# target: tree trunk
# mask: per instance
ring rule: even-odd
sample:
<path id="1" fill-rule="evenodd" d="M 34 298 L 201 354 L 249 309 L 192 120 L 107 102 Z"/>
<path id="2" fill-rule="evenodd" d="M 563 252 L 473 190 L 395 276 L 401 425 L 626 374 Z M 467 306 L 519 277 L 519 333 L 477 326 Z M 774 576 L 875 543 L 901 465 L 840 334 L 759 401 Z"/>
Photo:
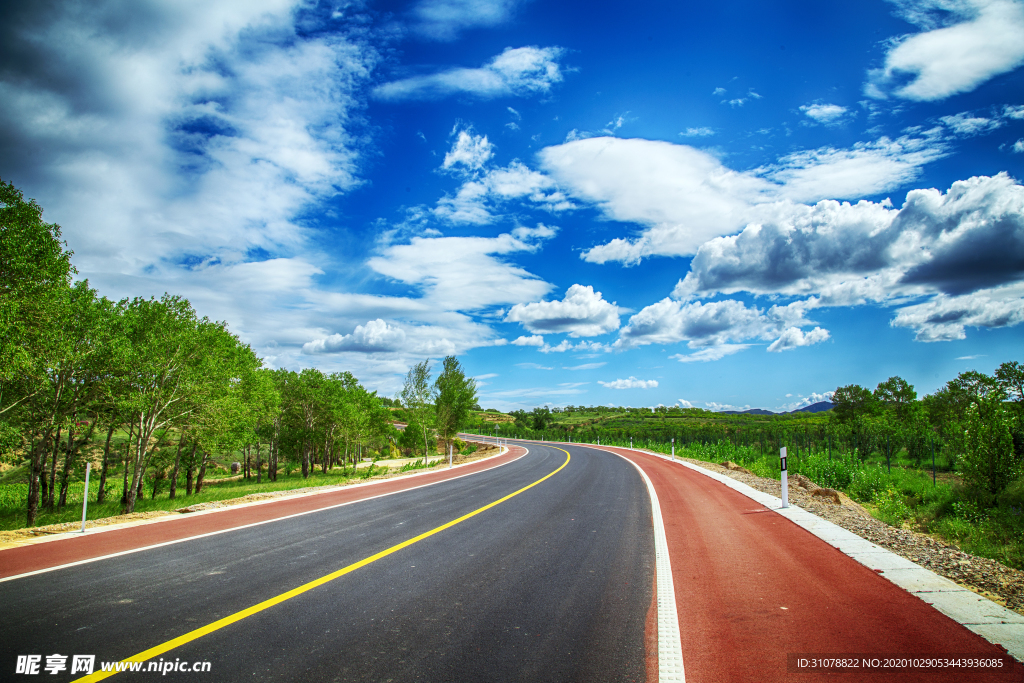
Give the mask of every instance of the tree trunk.
<path id="1" fill-rule="evenodd" d="M 301 466 L 303 479 L 308 478 L 309 474 L 308 463 L 308 449 L 304 440 L 302 446 L 302 461 Z"/>
<path id="2" fill-rule="evenodd" d="M 69 484 L 71 464 L 73 449 L 73 441 L 74 429 L 69 426 L 68 434 L 68 438 L 61 478 L 61 488 L 58 503 L 58 508 L 63 508 L 66 504 L 67 495 Z"/>
<path id="3" fill-rule="evenodd" d="M 195 486 L 195 493 L 198 495 L 201 491 L 202 485 L 204 480 L 207 463 L 210 455 L 204 450 L 202 453 L 202 457 Z"/>
<path id="4" fill-rule="evenodd" d="M 191 496 L 193 492 L 193 486 L 195 471 L 195 455 L 197 448 L 197 443 L 193 441 L 193 444 L 188 466 L 186 470 L 186 495 Z"/>
<path id="5" fill-rule="evenodd" d="M 169 499 L 171 500 L 175 499 L 177 479 L 179 474 L 181 452 L 183 443 L 186 437 L 184 428 L 182 429 L 177 447 L 175 461 L 169 491 Z"/>
<path id="6" fill-rule="evenodd" d="M 257 441 L 256 446 L 255 464 L 256 470 L 256 483 L 261 484 L 261 445 L 259 441 Z"/>
<path id="7" fill-rule="evenodd" d="M 38 513 L 40 494 L 40 482 L 42 478 L 45 484 L 45 474 L 44 470 L 46 453 L 45 446 L 46 440 L 44 435 L 38 443 L 33 444 L 30 461 L 29 494 L 27 504 L 27 527 L 34 526 Z"/>
<path id="8" fill-rule="evenodd" d="M 108 427 L 108 433 L 106 438 L 100 476 L 97 501 L 97 504 L 103 504 L 105 497 L 105 487 L 108 470 L 108 459 L 112 435 L 115 430 L 115 424 L 111 423 Z"/>
<path id="9" fill-rule="evenodd" d="M 54 496 L 56 485 L 56 480 L 57 458 L 59 448 L 61 433 L 61 427 L 58 426 L 56 434 L 54 438 L 49 478 L 49 484 L 47 500 L 47 506 L 51 511 L 54 507 Z"/>

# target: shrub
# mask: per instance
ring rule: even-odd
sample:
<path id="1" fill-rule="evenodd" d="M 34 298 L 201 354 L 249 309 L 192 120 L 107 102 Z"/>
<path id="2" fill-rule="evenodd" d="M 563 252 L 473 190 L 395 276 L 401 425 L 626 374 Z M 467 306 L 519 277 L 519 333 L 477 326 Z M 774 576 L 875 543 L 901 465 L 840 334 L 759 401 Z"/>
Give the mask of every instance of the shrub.
<path id="1" fill-rule="evenodd" d="M 862 502 L 874 502 L 877 495 L 887 488 L 886 473 L 879 467 L 866 467 L 853 475 L 849 490 L 851 496 Z"/>
<path id="2" fill-rule="evenodd" d="M 903 497 L 902 493 L 890 486 L 875 495 L 875 502 L 877 505 L 880 518 L 887 523 L 894 526 L 901 526 L 905 520 L 913 516 Z"/>

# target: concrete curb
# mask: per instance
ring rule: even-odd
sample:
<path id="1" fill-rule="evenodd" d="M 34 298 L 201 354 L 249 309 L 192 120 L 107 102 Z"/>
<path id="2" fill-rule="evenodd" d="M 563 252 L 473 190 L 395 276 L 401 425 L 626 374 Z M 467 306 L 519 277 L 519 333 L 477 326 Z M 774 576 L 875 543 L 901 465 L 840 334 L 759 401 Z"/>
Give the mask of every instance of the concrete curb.
<path id="1" fill-rule="evenodd" d="M 945 615 L 992 643 L 1003 646 L 1018 661 L 1024 662 L 1024 617 L 929 570 L 799 507 L 782 508 L 780 498 L 762 492 L 723 474 L 709 470 L 682 460 L 673 460 L 670 456 L 641 449 L 633 450 L 675 462 L 716 480 L 781 515 L 865 566 L 875 571 L 892 583 L 921 599 Z"/>

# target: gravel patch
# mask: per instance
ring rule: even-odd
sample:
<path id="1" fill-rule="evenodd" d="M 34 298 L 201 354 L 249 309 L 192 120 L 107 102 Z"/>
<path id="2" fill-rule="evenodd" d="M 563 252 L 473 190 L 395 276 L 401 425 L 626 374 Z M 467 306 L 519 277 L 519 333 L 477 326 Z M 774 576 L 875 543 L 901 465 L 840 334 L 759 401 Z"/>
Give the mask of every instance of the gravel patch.
<path id="1" fill-rule="evenodd" d="M 932 536 L 907 529 L 893 527 L 874 517 L 863 507 L 841 493 L 842 504 L 838 505 L 810 495 L 809 491 L 796 484 L 790 477 L 789 502 L 913 562 L 953 581 L 959 585 L 982 595 L 1024 616 L 1024 571 L 1007 567 L 995 560 L 974 556 Z M 692 464 L 727 475 L 764 493 L 781 497 L 781 481 L 768 479 L 712 463 L 686 458 Z"/>

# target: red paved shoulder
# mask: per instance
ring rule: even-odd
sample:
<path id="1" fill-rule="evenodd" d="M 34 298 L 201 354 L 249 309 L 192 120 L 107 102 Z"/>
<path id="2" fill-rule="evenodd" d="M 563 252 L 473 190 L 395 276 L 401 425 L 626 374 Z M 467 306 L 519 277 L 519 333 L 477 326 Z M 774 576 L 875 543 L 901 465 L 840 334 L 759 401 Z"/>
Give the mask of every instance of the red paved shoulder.
<path id="1" fill-rule="evenodd" d="M 396 477 L 361 486 L 339 487 L 337 491 L 304 496 L 289 497 L 258 505 L 225 508 L 208 514 L 174 516 L 141 525 L 105 531 L 43 543 L 0 550 L 0 578 L 8 577 L 128 551 L 290 516 L 397 492 L 483 471 L 511 462 L 526 452 L 521 446 L 511 446 L 508 453 L 458 467 L 427 472 L 418 476 Z"/>
<path id="2" fill-rule="evenodd" d="M 850 674 L 801 673 L 787 671 L 788 654 L 937 655 L 966 654 L 1002 656 L 1005 652 L 790 521 L 715 480 L 663 459 L 623 449 L 610 449 L 640 465 L 652 480 L 661 504 L 671 560 L 687 681 L 811 681 L 839 676 L 847 680 L 954 681 L 1024 681 L 1019 663 L 1013 672 L 945 671 L 858 672 Z"/>

